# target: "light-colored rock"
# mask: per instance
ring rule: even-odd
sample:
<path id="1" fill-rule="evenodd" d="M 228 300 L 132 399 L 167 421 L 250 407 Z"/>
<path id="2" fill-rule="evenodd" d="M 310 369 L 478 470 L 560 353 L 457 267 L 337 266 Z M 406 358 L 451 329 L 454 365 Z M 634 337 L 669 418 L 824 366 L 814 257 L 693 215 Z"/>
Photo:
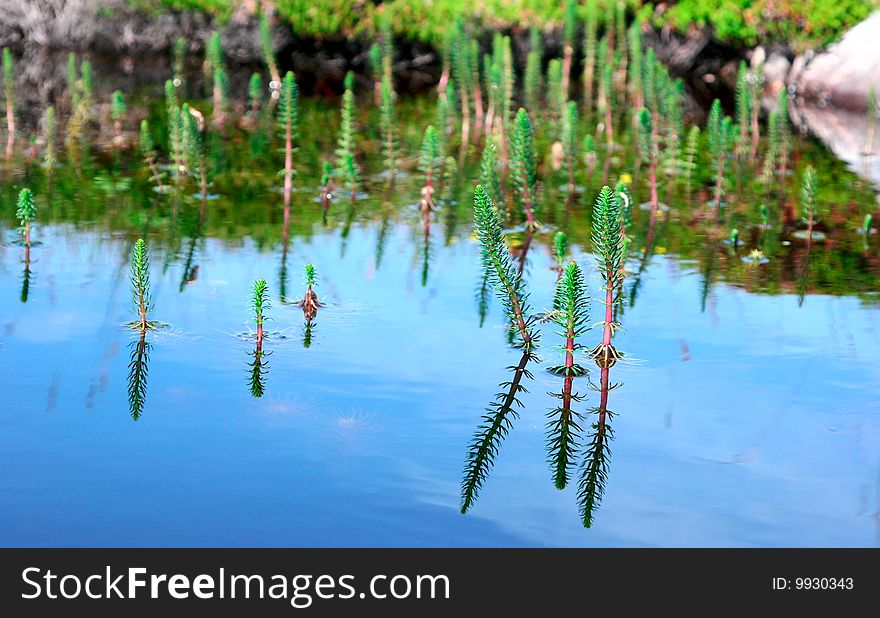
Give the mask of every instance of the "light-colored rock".
<path id="1" fill-rule="evenodd" d="M 798 94 L 810 100 L 840 108 L 856 110 L 864 110 L 869 90 L 873 85 L 876 92 L 880 92 L 880 12 L 876 12 L 845 34 L 841 41 L 831 46 L 823 53 L 818 54 L 807 65 L 795 84 Z"/>
<path id="2" fill-rule="evenodd" d="M 771 52 L 764 64 L 765 92 L 772 95 L 776 95 L 780 90 L 786 86 L 786 81 L 792 63 L 782 53 L 775 52 Z"/>

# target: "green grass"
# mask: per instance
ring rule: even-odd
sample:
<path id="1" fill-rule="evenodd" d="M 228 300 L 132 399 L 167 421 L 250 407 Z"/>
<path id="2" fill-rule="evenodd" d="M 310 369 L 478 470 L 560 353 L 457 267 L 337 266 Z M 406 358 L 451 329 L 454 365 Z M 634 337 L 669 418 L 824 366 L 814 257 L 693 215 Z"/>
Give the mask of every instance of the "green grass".
<path id="1" fill-rule="evenodd" d="M 378 5 L 364 0 L 277 0 L 276 5 L 279 16 L 290 23 L 296 36 L 323 38 L 337 38 L 378 32 L 380 19 L 389 19 L 395 35 L 439 45 L 447 28 L 459 18 L 472 26 L 486 30 L 521 29 L 531 27 L 562 29 L 564 3 L 554 0 L 484 0 L 478 3 L 465 3 L 460 0 L 389 0 Z M 655 12 L 656 0 L 625 0 L 629 15 L 640 12 L 658 27 L 668 25 L 683 33 L 692 25 L 712 27 L 718 39 L 729 44 L 750 46 L 766 41 L 788 41 L 800 48 L 830 43 L 880 6 L 880 0 L 739 0 L 680 0 L 661 13 Z M 129 5 L 148 12 L 197 10 L 209 13 L 225 24 L 235 9 L 234 0 L 129 0 Z M 598 0 L 600 29 L 605 16 L 604 5 L 617 0 Z M 586 6 L 583 2 L 578 5 L 579 17 L 584 19 Z"/>

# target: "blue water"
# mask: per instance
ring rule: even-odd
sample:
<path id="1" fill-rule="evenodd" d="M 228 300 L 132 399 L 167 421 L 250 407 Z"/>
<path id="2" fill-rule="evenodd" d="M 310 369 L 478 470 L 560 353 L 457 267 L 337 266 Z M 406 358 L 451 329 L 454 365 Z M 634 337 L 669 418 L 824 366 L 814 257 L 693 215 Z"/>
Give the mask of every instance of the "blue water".
<path id="1" fill-rule="evenodd" d="M 152 241 L 153 317 L 169 325 L 146 336 L 151 346 L 145 410 L 135 423 L 129 412 L 126 376 L 135 333 L 121 326 L 131 318 L 126 264 L 135 237 L 108 225 L 46 223 L 34 233 L 43 244 L 32 249 L 32 283 L 27 303 L 19 302 L 23 249 L 5 229 L 0 265 L 0 546 L 877 546 L 880 542 L 880 315 L 876 296 L 807 294 L 800 307 L 797 293 L 751 293 L 735 283 L 716 282 L 702 311 L 703 275 L 694 261 L 674 254 L 654 255 L 642 276 L 638 301 L 622 315 L 623 330 L 615 340 L 627 356 L 611 370 L 622 386 L 610 394 L 614 433 L 607 488 L 590 530 L 581 526 L 574 487 L 555 490 L 546 461 L 544 422 L 561 379 L 537 368 L 521 413 L 476 504 L 466 516 L 459 513 L 459 489 L 466 448 L 482 412 L 520 354 L 507 346 L 503 314 L 496 300 L 482 328 L 474 299 L 480 282 L 479 252 L 465 219 L 447 246 L 439 224 L 433 231 L 427 284 L 421 284 L 421 228 L 404 205 L 389 225 L 382 264 L 376 266 L 377 218 L 356 217 L 341 253 L 340 227 L 314 224 L 307 234 L 294 234 L 288 255 L 288 297 L 302 296 L 302 265 L 316 264 L 321 302 L 309 349 L 302 346 L 303 311 L 278 299 L 279 243 L 207 235 L 195 244 L 196 280 L 180 291 L 184 255 Z M 268 278 L 272 301 L 266 395 L 254 399 L 247 385 L 249 289 L 256 277 Z M 555 280 L 548 247 L 542 242 L 529 252 L 529 283 L 535 310 L 548 308 Z M 600 321 L 599 285 L 586 247 L 574 244 L 573 255 L 588 271 L 594 322 Z M 543 325 L 542 367 L 559 362 L 552 326 Z M 595 405 L 599 395 L 579 384 L 589 395 L 582 408 Z"/>

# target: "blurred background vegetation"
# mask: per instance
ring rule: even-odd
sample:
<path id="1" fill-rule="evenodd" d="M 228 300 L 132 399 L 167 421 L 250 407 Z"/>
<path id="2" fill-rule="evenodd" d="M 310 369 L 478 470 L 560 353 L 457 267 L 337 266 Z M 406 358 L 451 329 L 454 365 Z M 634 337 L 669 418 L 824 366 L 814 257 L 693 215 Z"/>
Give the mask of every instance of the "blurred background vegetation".
<path id="1" fill-rule="evenodd" d="M 446 29 L 458 18 L 487 29 L 512 29 L 536 26 L 548 29 L 561 27 L 564 3 L 559 0 L 482 0 L 470 2 L 459 0 L 389 0 L 382 2 L 359 0 L 278 0 L 272 3 L 280 18 L 290 23 L 293 33 L 299 37 L 338 38 L 376 33 L 382 19 L 387 19 L 397 35 L 432 44 L 439 44 Z M 631 13 L 637 13 L 659 28 L 668 27 L 680 33 L 711 26 L 718 41 L 740 47 L 775 41 L 789 43 L 797 50 L 829 44 L 880 6 L 880 0 L 684 0 L 665 2 L 634 0 L 624 0 Z M 198 11 L 208 13 L 222 23 L 232 18 L 237 11 L 254 13 L 260 10 L 260 2 L 230 0 L 128 0 L 129 6 L 150 13 L 169 11 Z M 598 0 L 600 9 L 619 0 Z"/>

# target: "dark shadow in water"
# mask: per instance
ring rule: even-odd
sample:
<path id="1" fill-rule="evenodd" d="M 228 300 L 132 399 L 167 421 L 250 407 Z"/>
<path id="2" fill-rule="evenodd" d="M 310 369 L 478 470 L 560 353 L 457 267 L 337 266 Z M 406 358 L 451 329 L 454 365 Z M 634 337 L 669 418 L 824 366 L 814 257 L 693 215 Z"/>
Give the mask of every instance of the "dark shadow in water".
<path id="1" fill-rule="evenodd" d="M 32 272 L 30 268 L 31 264 L 31 258 L 30 254 L 31 248 L 30 244 L 26 244 L 23 260 L 23 269 L 21 279 L 21 286 L 20 299 L 22 303 L 26 303 L 28 300 L 30 288 L 32 281 Z"/>
<path id="2" fill-rule="evenodd" d="M 146 400 L 149 356 L 152 346 L 146 339 L 146 331 L 142 330 L 139 335 L 138 339 L 131 342 L 130 346 L 132 349 L 129 362 L 128 387 L 129 412 L 134 421 L 138 421 L 143 412 Z"/>

